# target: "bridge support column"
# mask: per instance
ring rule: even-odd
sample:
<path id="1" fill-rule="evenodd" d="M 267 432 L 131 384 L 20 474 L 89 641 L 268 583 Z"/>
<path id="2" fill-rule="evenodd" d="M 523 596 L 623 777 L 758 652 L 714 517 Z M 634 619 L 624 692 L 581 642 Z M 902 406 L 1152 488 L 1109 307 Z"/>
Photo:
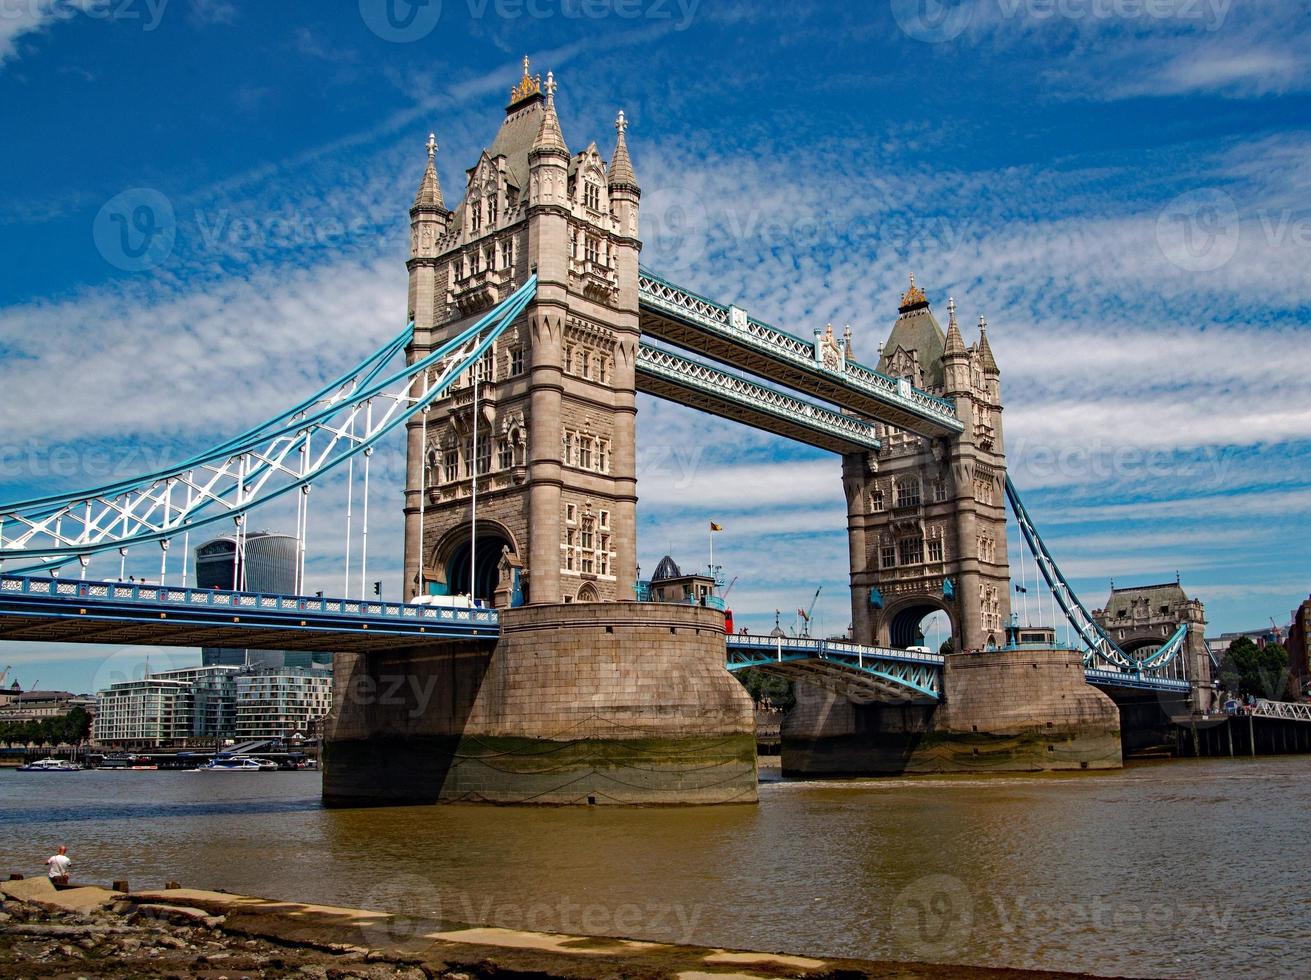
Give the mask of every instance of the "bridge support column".
<path id="1" fill-rule="evenodd" d="M 941 705 L 859 703 L 839 690 L 798 690 L 798 706 L 785 717 L 782 728 L 782 764 L 785 775 L 805 775 L 1058 770 L 1119 768 L 1122 764 L 1118 710 L 1110 698 L 1086 682 L 1079 654 L 1065 650 L 1023 649 L 947 656 Z"/>
<path id="2" fill-rule="evenodd" d="M 450 643 L 385 654 L 339 656 L 334 681 L 334 705 L 325 740 L 323 796 L 329 806 L 387 805 L 457 801 L 529 804 L 712 804 L 757 801 L 753 702 L 740 683 L 726 671 L 722 613 L 690 606 L 627 602 L 524 607 L 501 611 L 502 636 L 495 649 Z"/>

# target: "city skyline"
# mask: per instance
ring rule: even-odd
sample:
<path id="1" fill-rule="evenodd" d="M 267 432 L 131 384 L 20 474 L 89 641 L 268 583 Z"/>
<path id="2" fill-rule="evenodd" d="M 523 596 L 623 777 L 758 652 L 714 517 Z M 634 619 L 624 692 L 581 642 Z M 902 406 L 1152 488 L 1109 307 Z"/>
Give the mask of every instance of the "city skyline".
<path id="1" fill-rule="evenodd" d="M 298 20 L 214 2 L 161 10 L 157 25 L 83 16 L 0 21 L 0 85 L 14 94 L 1 111 L 14 137 L 13 202 L 0 207 L 0 334 L 7 434 L 0 498 L 78 487 L 181 457 L 275 411 L 395 333 L 404 317 L 405 212 L 421 174 L 428 130 L 438 133 L 438 168 L 450 202 L 494 130 L 524 49 L 538 72 L 555 71 L 564 138 L 609 148 L 610 120 L 621 107 L 642 189 L 643 264 L 795 333 L 852 323 L 857 359 L 875 363 L 909 273 L 915 273 L 940 316 L 954 296 L 967 326 L 986 314 L 1007 400 L 1008 463 L 1048 541 L 1088 605 L 1101 605 L 1111 579 L 1122 585 L 1174 580 L 1206 602 L 1212 634 L 1284 621 L 1311 583 L 1298 539 L 1311 503 L 1311 483 L 1297 474 L 1308 456 L 1311 410 L 1297 367 L 1306 357 L 1307 133 L 1290 122 L 1308 105 L 1306 66 L 1286 56 L 1301 35 L 1269 29 L 1287 5 L 1227 11 L 1218 21 L 1040 18 L 1025 10 L 975 18 L 952 36 L 920 37 L 897 4 L 835 43 L 831 8 L 805 7 L 783 14 L 702 2 L 688 21 L 599 19 L 593 40 L 573 43 L 577 22 L 474 15 L 449 3 L 441 21 L 474 40 L 457 65 L 431 62 L 437 34 L 387 42 L 355 8 L 335 15 L 304 8 Z M 738 621 L 765 628 L 824 586 L 819 613 L 828 633 L 847 626 L 845 517 L 836 458 L 643 397 L 638 418 L 639 561 L 649 569 L 667 551 L 686 568 L 702 565 L 706 519 L 723 523 L 715 558 L 741 580 L 733 598 Z M 130 257 L 97 220 L 120 194 L 144 188 L 172 230 L 167 254 Z M 388 595 L 400 595 L 400 444 L 381 454 L 374 562 Z M 20 676 L 95 676 L 112 650 L 9 648 Z M 340 560 L 322 553 L 338 535 L 339 514 L 314 515 L 306 587 L 340 593 Z M 729 60 L 713 82 L 692 65 L 730 37 L 750 43 L 751 62 Z M 1039 68 L 1050 89 L 1035 96 L 997 71 L 1006 58 Z M 286 58 L 255 92 L 241 79 L 242 60 L 264 51 Z M 163 80 L 193 58 L 216 67 L 169 90 Z M 49 399 L 52 383 L 81 371 L 99 383 Z M 139 107 L 129 119 L 108 119 L 99 99 Z M 1122 83 L 1090 90 L 1089 78 L 1118 69 Z M 235 24 L 261 40 L 234 44 Z"/>

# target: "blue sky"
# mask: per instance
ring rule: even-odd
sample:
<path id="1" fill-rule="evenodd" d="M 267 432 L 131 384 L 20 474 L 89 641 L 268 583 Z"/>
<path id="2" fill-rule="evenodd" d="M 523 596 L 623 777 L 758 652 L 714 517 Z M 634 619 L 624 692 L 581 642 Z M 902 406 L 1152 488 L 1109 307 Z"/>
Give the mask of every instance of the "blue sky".
<path id="1" fill-rule="evenodd" d="M 1304 0 L 1014 0 L 753 4 L 707 0 L 469 0 L 240 3 L 223 0 L 0 0 L 0 126 L 5 146 L 0 230 L 0 499 L 78 487 L 181 457 L 273 412 L 397 332 L 405 312 L 406 215 L 434 129 L 448 204 L 496 128 L 523 55 L 556 74 L 564 136 L 575 151 L 594 139 L 608 157 L 621 107 L 643 193 L 644 263 L 673 279 L 802 335 L 828 322 L 852 325 L 858 358 L 873 362 L 911 270 L 940 312 L 954 295 L 967 325 L 984 312 L 1001 369 L 1011 471 L 1063 567 L 1093 607 L 1117 585 L 1181 578 L 1207 604 L 1212 633 L 1280 620 L 1311 590 L 1311 403 L 1305 367 L 1311 360 L 1311 6 Z M 829 633 L 848 624 L 844 515 L 837 458 L 643 398 L 639 420 L 642 565 L 649 570 L 668 548 L 686 566 L 706 562 L 706 521 L 724 523 L 715 555 L 739 581 L 731 598 L 740 619 L 764 627 L 824 586 L 816 613 Z M 87 690 L 142 651 L 9 644 L 0 654 L 25 682 Z M 373 526 L 371 570 L 400 592 L 399 453 L 384 454 Z M 125 201 L 149 201 L 171 230 L 165 254 L 136 259 L 120 251 L 110 216 Z M 340 592 L 339 505 L 324 491 L 313 517 L 310 586 Z M 153 667 L 192 662 L 192 652 L 153 650 Z"/>

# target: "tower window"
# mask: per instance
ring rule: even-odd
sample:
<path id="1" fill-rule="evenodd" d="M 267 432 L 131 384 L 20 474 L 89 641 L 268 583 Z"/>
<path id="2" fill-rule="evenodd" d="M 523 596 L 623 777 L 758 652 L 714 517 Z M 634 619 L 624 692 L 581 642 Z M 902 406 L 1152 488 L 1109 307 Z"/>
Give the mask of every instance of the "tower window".
<path id="1" fill-rule="evenodd" d="M 454 448 L 447 448 L 443 454 L 443 476 L 446 483 L 454 482 L 458 476 L 458 451 Z"/>
<path id="2" fill-rule="evenodd" d="M 881 512 L 885 510 L 885 496 L 884 491 L 880 488 L 875 488 L 871 495 L 871 505 L 874 512 Z"/>
<path id="3" fill-rule="evenodd" d="M 941 480 L 936 480 L 933 485 L 933 501 L 936 503 L 944 502 L 947 498 L 947 490 L 945 481 Z"/>
<path id="4" fill-rule="evenodd" d="M 944 560 L 943 547 L 943 543 L 941 539 L 931 539 L 928 543 L 928 554 L 930 562 L 940 563 Z"/>
<path id="5" fill-rule="evenodd" d="M 600 211 L 600 189 L 598 185 L 590 181 L 585 181 L 584 186 L 584 202 L 586 207 L 594 211 Z"/>
<path id="6" fill-rule="evenodd" d="M 596 264 L 599 263 L 600 256 L 599 251 L 599 240 L 594 236 L 588 235 L 585 240 L 585 257 L 588 262 Z"/>
<path id="7" fill-rule="evenodd" d="M 524 372 L 525 366 L 524 351 L 522 347 L 517 346 L 510 349 L 510 376 L 516 376 Z"/>
<path id="8" fill-rule="evenodd" d="M 913 565 L 923 563 L 923 544 L 920 538 L 904 538 L 899 543 L 899 556 L 901 565 Z"/>
<path id="9" fill-rule="evenodd" d="M 499 469 L 509 469 L 513 464 L 513 448 L 508 438 L 503 438 L 498 441 L 497 456 L 497 464 Z"/>
<path id="10" fill-rule="evenodd" d="M 494 226 L 498 217 L 498 203 L 496 197 L 493 196 L 488 199 L 487 209 L 488 207 L 488 220 L 489 224 Z"/>
<path id="11" fill-rule="evenodd" d="M 910 478 L 898 482 L 896 486 L 896 507 L 917 507 L 921 502 L 920 485 L 918 479 Z"/>
<path id="12" fill-rule="evenodd" d="M 885 545 L 881 547 L 880 556 L 880 563 L 881 567 L 886 568 L 896 567 L 896 548 L 892 545 Z"/>
<path id="13" fill-rule="evenodd" d="M 579 449 L 579 466 L 585 469 L 591 469 L 593 460 L 592 439 L 585 437 L 580 437 L 578 445 Z"/>

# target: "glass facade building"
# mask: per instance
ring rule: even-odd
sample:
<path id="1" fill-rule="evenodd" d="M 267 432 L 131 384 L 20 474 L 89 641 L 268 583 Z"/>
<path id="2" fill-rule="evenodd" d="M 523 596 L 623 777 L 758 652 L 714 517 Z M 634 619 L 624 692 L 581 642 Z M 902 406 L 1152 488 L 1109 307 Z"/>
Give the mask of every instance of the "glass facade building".
<path id="1" fill-rule="evenodd" d="M 296 593 L 297 539 L 289 535 L 268 531 L 248 532 L 241 544 L 234 535 L 224 535 L 205 542 L 195 549 L 195 580 L 198 588 L 248 591 L 267 594 L 291 595 Z M 202 648 L 202 665 L 215 665 L 265 667 L 306 667 L 331 664 L 331 654 L 322 652 L 265 650 L 238 648 Z"/>

